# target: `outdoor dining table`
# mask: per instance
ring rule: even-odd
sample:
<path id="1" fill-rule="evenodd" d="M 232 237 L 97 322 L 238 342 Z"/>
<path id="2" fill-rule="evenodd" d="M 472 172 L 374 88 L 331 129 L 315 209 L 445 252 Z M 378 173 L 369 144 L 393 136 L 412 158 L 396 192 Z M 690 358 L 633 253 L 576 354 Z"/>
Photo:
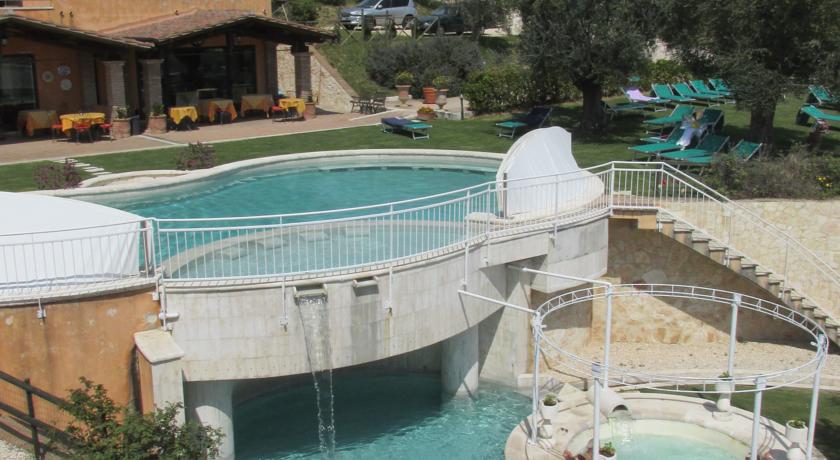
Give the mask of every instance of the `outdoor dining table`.
<path id="1" fill-rule="evenodd" d="M 305 110 L 305 100 L 301 98 L 283 98 L 278 100 L 278 106 L 283 108 L 287 110 L 291 108 L 295 108 L 298 114 L 298 115 L 302 116 Z"/>
<path id="2" fill-rule="evenodd" d="M 270 116 L 272 105 L 273 107 L 273 99 L 271 95 L 267 94 L 246 94 L 241 97 L 240 109 L 240 113 L 243 117 L 248 110 L 259 110 L 265 112 L 267 118 Z"/>
<path id="3" fill-rule="evenodd" d="M 74 123 L 88 123 L 93 126 L 105 123 L 105 114 L 97 112 L 90 112 L 88 113 L 77 113 L 61 115 L 60 118 L 62 128 L 62 132 L 66 134 L 70 132 L 73 128 Z"/>
<path id="4" fill-rule="evenodd" d="M 217 111 L 220 111 L 229 113 L 231 117 L 231 121 L 235 120 L 238 117 L 234 104 L 232 100 L 228 99 L 205 99 L 199 100 L 198 107 L 199 115 L 208 119 L 211 123 L 215 121 Z"/>
<path id="5" fill-rule="evenodd" d="M 48 129 L 58 122 L 57 112 L 53 110 L 43 110 L 37 109 L 35 110 L 22 110 L 18 112 L 17 120 L 17 124 L 20 129 L 24 131 L 27 136 L 32 137 L 36 129 Z"/>
<path id="6" fill-rule="evenodd" d="M 187 118 L 194 122 L 198 121 L 198 112 L 194 106 L 177 106 L 169 108 L 169 116 L 172 120 L 175 125 L 180 125 L 181 121 L 185 118 Z"/>

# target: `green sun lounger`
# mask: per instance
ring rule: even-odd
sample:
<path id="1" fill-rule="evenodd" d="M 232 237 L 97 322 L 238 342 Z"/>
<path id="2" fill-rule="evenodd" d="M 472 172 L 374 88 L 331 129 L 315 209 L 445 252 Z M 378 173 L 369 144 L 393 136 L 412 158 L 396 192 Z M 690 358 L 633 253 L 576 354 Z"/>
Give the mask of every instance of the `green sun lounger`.
<path id="1" fill-rule="evenodd" d="M 718 96 L 725 99 L 727 97 L 731 96 L 731 93 L 727 91 L 717 91 L 712 89 L 702 80 L 690 80 L 689 83 L 694 89 L 694 91 L 702 94 L 706 94 Z"/>
<path id="2" fill-rule="evenodd" d="M 682 122 L 684 118 L 689 117 L 694 113 L 694 108 L 690 106 L 685 106 L 677 105 L 669 116 L 662 117 L 643 120 L 644 124 L 659 126 L 663 126 L 674 125 Z"/>
<path id="3" fill-rule="evenodd" d="M 711 108 L 705 108 L 702 113 L 700 118 L 698 121 L 700 125 L 713 132 L 718 132 L 724 127 L 724 115 L 723 110 Z"/>
<path id="4" fill-rule="evenodd" d="M 668 85 L 660 84 L 653 84 L 652 87 L 654 94 L 659 98 L 666 101 L 671 102 L 689 103 L 695 101 L 695 99 L 674 94 L 671 89 Z"/>
<path id="5" fill-rule="evenodd" d="M 748 160 L 758 152 L 763 144 L 741 140 L 730 150 L 729 154 L 734 156 L 738 159 L 744 161 Z M 683 160 L 682 163 L 690 166 L 706 166 L 711 164 L 711 163 L 722 156 L 719 155 L 709 155 L 711 156 L 694 157 Z"/>
<path id="6" fill-rule="evenodd" d="M 695 159 L 706 157 L 710 158 L 724 149 L 729 142 L 729 138 L 713 134 L 707 134 L 696 147 L 696 148 L 670 152 L 660 154 L 660 158 L 667 160 L 679 162 L 690 163 Z"/>
<path id="7" fill-rule="evenodd" d="M 669 135 L 664 141 L 657 143 L 652 143 L 628 147 L 628 149 L 634 152 L 634 161 L 636 158 L 636 154 L 643 154 L 643 156 L 652 156 L 661 153 L 682 148 L 682 146 L 677 143 L 684 133 L 684 129 L 678 127 L 673 129 Z"/>
<path id="8" fill-rule="evenodd" d="M 723 79 L 717 78 L 710 78 L 709 81 L 715 91 L 721 92 L 728 93 L 728 95 L 733 95 L 734 93 L 726 84 Z"/>
<path id="9" fill-rule="evenodd" d="M 498 137 L 506 137 L 512 139 L 515 137 L 517 130 L 523 129 L 542 128 L 552 111 L 552 107 L 534 107 L 523 117 L 504 121 L 494 124 L 498 129 Z"/>
<path id="10" fill-rule="evenodd" d="M 712 102 L 720 104 L 723 100 L 721 96 L 699 93 L 691 89 L 687 83 L 675 83 L 671 85 L 676 92 L 681 96 L 700 100 L 708 102 Z"/>
<path id="11" fill-rule="evenodd" d="M 816 104 L 816 106 L 829 106 L 840 107 L 840 98 L 831 94 L 824 86 L 818 85 L 809 85 L 809 95 L 806 101 L 811 104 Z"/>
<path id="12" fill-rule="evenodd" d="M 611 118 L 616 115 L 620 114 L 624 112 L 635 111 L 642 111 L 649 108 L 649 104 L 643 103 L 638 103 L 632 102 L 626 103 L 610 104 L 605 101 L 601 101 L 604 111 L 609 114 Z"/>
<path id="13" fill-rule="evenodd" d="M 812 105 L 803 106 L 800 110 L 799 116 L 803 117 L 805 122 L 807 122 L 808 117 L 813 118 L 816 120 L 822 120 L 828 122 L 840 122 L 840 115 L 829 114 L 824 112 L 818 108 Z"/>

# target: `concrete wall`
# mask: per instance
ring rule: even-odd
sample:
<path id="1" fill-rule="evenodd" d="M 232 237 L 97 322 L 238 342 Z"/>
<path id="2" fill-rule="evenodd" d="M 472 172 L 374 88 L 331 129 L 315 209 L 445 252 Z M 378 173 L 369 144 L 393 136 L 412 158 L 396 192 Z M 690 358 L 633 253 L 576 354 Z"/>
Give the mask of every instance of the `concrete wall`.
<path id="1" fill-rule="evenodd" d="M 342 113 L 349 112 L 351 108 L 350 101 L 352 96 L 356 95 L 355 91 L 347 84 L 338 72 L 328 62 L 326 58 L 314 48 L 311 52 L 311 83 L 313 98 L 316 102 L 318 108 L 329 111 Z M 285 94 L 290 95 L 294 94 L 295 88 L 295 81 L 294 60 L 289 45 L 280 45 L 277 49 L 277 62 L 278 84 Z"/>
<path id="2" fill-rule="evenodd" d="M 37 305 L 14 307 L 0 307 L 0 335 L 2 342 L 0 349 L 0 370 L 20 378 L 30 377 L 34 385 L 59 396 L 66 396 L 68 389 L 80 387 L 78 378 L 83 376 L 104 385 L 113 399 L 120 404 L 127 404 L 133 399 L 132 366 L 134 342 L 133 333 L 158 327 L 159 304 L 153 300 L 150 292 L 136 292 L 45 305 L 46 319 L 37 319 Z"/>
<path id="3" fill-rule="evenodd" d="M 193 9 L 216 10 L 232 9 L 249 11 L 259 14 L 271 15 L 271 0 L 166 0 L 144 1 L 140 4 L 134 0 L 110 0 L 106 1 L 96 0 L 24 0 L 24 6 L 42 6 L 46 8 L 35 10 L 15 10 L 17 14 L 65 25 L 92 30 L 103 31 L 121 25 L 143 21 L 147 19 L 187 12 Z"/>

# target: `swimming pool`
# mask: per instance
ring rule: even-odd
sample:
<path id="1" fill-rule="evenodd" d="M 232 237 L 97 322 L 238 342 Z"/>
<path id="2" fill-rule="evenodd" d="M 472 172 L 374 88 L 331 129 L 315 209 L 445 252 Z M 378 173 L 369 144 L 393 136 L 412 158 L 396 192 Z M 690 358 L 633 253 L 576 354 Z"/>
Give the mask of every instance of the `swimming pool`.
<path id="1" fill-rule="evenodd" d="M 530 412 L 530 399 L 504 387 L 482 382 L 476 398 L 451 398 L 441 395 L 440 376 L 425 374 L 397 374 L 365 371 L 334 377 L 336 441 L 336 457 L 342 459 L 380 459 L 397 458 L 405 460 L 451 459 L 501 459 L 507 437 L 511 428 Z M 320 459 L 319 441 L 314 388 L 309 384 L 276 392 L 246 402 L 235 408 L 234 418 L 236 458 L 244 460 Z"/>

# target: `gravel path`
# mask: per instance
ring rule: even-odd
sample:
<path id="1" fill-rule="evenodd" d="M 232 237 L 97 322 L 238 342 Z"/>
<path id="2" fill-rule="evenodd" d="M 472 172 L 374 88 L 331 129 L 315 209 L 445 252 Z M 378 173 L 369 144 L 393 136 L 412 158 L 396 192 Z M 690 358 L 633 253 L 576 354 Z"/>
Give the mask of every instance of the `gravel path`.
<path id="1" fill-rule="evenodd" d="M 1 439 L 0 441 L 0 459 L 5 460 L 32 460 L 33 456 L 29 453 L 9 444 Z"/>

